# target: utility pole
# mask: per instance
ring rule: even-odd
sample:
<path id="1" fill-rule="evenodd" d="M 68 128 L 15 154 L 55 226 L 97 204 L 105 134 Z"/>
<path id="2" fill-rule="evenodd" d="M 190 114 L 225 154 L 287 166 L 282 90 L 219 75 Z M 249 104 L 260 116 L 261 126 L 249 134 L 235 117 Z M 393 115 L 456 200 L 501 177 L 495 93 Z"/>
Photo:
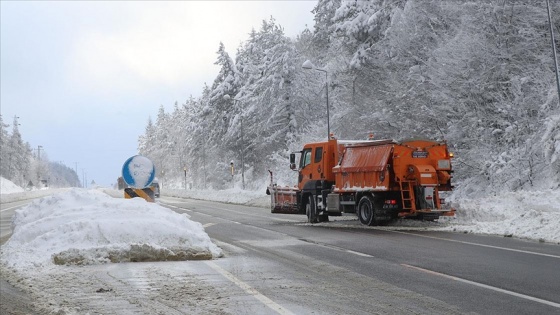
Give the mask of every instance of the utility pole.
<path id="1" fill-rule="evenodd" d="M 202 147 L 203 163 L 204 181 L 203 180 L 204 185 L 203 188 L 206 189 L 206 182 L 207 178 L 206 169 L 206 159 L 205 150 L 205 146 L 203 143 Z"/>
<path id="2" fill-rule="evenodd" d="M 553 29 L 552 25 L 551 12 L 550 7 L 549 0 L 547 0 L 547 9 L 549 25 L 550 31 L 553 54 L 555 70 L 558 98 L 559 106 L 560 108 L 560 85 L 559 72 L 557 59 L 555 41 Z"/>

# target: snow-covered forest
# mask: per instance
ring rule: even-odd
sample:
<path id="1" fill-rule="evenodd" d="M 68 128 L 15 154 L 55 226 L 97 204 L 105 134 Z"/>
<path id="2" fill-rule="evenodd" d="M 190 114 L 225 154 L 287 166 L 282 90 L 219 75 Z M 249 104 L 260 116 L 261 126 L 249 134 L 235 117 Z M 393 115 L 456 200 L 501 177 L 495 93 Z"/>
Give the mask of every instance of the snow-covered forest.
<path id="1" fill-rule="evenodd" d="M 139 137 L 139 153 L 154 160 L 160 181 L 182 185 L 185 167 L 188 184 L 196 188 L 221 188 L 241 185 L 241 159 L 245 165 L 245 182 L 248 189 L 259 189 L 268 182 L 268 170 L 272 170 L 279 184 L 295 184 L 296 177 L 288 166 L 288 154 L 301 148 L 304 143 L 327 139 L 327 94 L 330 113 L 330 129 L 339 139 L 365 139 L 371 132 L 379 139 L 428 138 L 447 141 L 454 153 L 454 178 L 458 193 L 466 195 L 560 187 L 560 111 L 546 1 L 479 0 L 475 1 L 386 0 L 360 1 L 319 0 L 314 10 L 315 24 L 304 30 L 295 39 L 286 37 L 281 26 L 271 17 L 256 29 L 248 30 L 248 39 L 237 48 L 234 59 L 223 44 L 218 44 L 216 63 L 221 70 L 211 85 L 206 85 L 200 96 L 175 103 L 172 113 L 161 107 L 155 120 L 149 119 L 144 134 Z M 556 50 L 560 50 L 560 1 L 551 1 L 553 29 L 557 39 Z M 309 59 L 320 71 L 301 67 Z M 235 165 L 234 178 L 230 172 L 230 161 Z"/>
<path id="2" fill-rule="evenodd" d="M 1 135 L 0 133 L 0 175 L 21 187 L 31 189 L 35 189 L 49 187 L 80 187 L 80 181 L 75 171 L 62 163 L 49 161 L 48 156 L 44 149 L 40 145 L 36 148 L 31 148 L 30 144 L 24 141 L 19 129 L 18 116 L 14 117 L 12 125 L 6 124 L 0 114 Z M 11 126 L 11 132 L 9 130 Z"/>

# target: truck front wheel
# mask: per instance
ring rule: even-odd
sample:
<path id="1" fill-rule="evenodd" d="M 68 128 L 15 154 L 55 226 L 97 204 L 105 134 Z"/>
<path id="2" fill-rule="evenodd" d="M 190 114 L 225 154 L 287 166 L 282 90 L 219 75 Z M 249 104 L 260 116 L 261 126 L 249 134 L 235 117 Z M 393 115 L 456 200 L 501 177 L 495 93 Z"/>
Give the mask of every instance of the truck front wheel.
<path id="1" fill-rule="evenodd" d="M 317 213 L 316 212 L 315 199 L 313 195 L 308 195 L 308 200 L 305 207 L 308 220 L 309 223 L 318 223 Z"/>
<path id="2" fill-rule="evenodd" d="M 359 219 L 362 224 L 370 226 L 375 224 L 374 215 L 374 210 L 375 212 L 373 198 L 370 196 L 366 195 L 361 198 L 358 204 L 357 214 Z"/>

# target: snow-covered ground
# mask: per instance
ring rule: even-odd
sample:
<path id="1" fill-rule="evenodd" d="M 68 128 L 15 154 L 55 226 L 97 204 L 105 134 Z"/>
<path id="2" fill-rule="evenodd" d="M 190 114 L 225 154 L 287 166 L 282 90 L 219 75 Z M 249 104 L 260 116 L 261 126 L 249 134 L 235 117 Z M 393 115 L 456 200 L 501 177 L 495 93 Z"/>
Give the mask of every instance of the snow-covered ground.
<path id="1" fill-rule="evenodd" d="M 24 189 L 10 181 L 0 176 L 1 187 L 0 194 L 0 203 L 6 203 L 38 198 L 47 196 L 66 191 L 68 190 L 68 188 L 40 189 L 36 189 L 29 191 L 24 190 Z"/>
<path id="2" fill-rule="evenodd" d="M 139 198 L 128 200 L 121 198 L 114 198 L 98 190 L 73 189 L 67 192 L 57 194 L 36 200 L 24 208 L 16 211 L 13 221 L 13 232 L 11 237 L 2 247 L 2 263 L 9 267 L 24 269 L 32 267 L 44 267 L 54 264 L 95 264 L 111 262 L 173 260 L 208 259 L 221 256 L 221 251 L 211 240 L 200 223 L 190 220 L 188 215 L 174 212 L 155 203 L 149 203 Z"/>
<path id="3" fill-rule="evenodd" d="M 95 268 L 102 264 L 111 262 L 207 260 L 222 256 L 222 250 L 212 242 L 201 223 L 192 221 L 187 214 L 180 214 L 154 203 L 149 203 L 140 198 L 122 199 L 122 191 L 106 190 L 109 194 L 103 192 L 100 188 L 87 190 L 75 188 L 62 191 L 48 190 L 52 195 L 36 199 L 23 208 L 16 210 L 12 225 L 12 235 L 0 248 L 0 271 L 1 279 L 30 296 L 34 309 L 42 314 L 89 314 L 90 303 L 83 309 L 78 308 L 81 299 L 95 302 L 101 293 L 112 291 L 120 282 L 113 279 L 100 280 Z M 183 301 L 185 293 L 195 301 L 205 301 L 203 305 L 195 305 L 190 309 L 203 310 L 199 313 L 209 313 L 220 305 L 210 299 L 214 296 L 211 288 L 195 278 L 171 284 L 161 284 L 163 293 L 167 289 L 166 297 L 176 301 Z M 168 262 L 161 271 L 147 263 L 127 268 L 127 272 L 146 274 L 146 279 L 154 281 L 176 276 L 168 275 L 169 269 L 178 268 L 184 273 L 185 264 L 180 267 Z M 130 287 L 125 284 L 122 291 L 112 298 L 128 303 Z M 161 313 L 154 301 L 147 302 L 146 313 Z M 20 195 L 15 200 L 30 199 L 23 196 L 34 192 L 1 195 L 3 201 L 8 196 Z M 100 308 L 105 310 L 120 306 L 118 301 Z M 141 301 L 132 301 L 131 309 Z M 139 288 L 135 287 L 131 291 L 138 292 Z M 7 307 L 19 307 L 13 303 Z M 106 284 L 110 289 L 104 289 Z M 12 310 L 14 314 L 19 310 Z"/>
<path id="4" fill-rule="evenodd" d="M 507 192 L 488 197 L 471 199 L 465 198 L 449 198 L 457 209 L 456 218 L 450 220 L 448 226 L 442 228 L 443 230 L 460 231 L 481 234 L 497 235 L 527 239 L 560 244 L 560 190 L 555 190 Z"/>
<path id="5" fill-rule="evenodd" d="M 266 195 L 266 187 L 264 187 L 258 191 L 246 190 L 245 190 L 238 187 L 229 189 L 216 191 L 217 190 L 203 190 L 165 189 L 160 191 L 167 196 L 214 201 L 236 204 L 241 204 L 266 208 L 270 206 L 270 196 Z"/>
<path id="6" fill-rule="evenodd" d="M 0 194 L 9 194 L 21 192 L 24 192 L 24 189 L 18 186 L 9 180 L 2 177 L 0 177 Z"/>

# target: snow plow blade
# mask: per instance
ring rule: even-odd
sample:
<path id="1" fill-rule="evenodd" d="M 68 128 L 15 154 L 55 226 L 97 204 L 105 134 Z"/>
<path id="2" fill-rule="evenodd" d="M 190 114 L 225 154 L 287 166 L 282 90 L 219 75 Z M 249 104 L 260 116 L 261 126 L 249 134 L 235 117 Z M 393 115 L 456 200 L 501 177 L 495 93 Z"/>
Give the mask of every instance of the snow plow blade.
<path id="1" fill-rule="evenodd" d="M 268 187 L 266 193 L 271 196 L 271 213 L 298 214 L 297 199 L 297 195 L 298 189 L 294 187 L 279 187 L 275 185 Z"/>

